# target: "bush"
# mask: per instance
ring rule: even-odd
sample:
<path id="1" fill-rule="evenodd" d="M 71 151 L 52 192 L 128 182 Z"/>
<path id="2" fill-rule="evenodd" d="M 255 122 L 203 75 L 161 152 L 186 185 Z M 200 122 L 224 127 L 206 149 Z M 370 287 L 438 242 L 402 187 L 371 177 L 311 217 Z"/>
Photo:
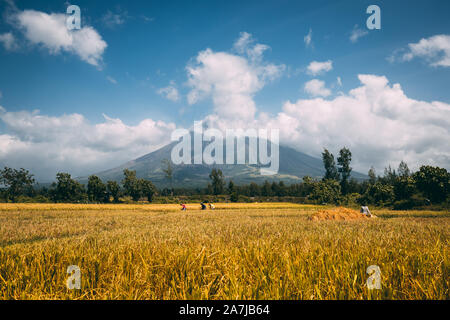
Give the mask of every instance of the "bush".
<path id="1" fill-rule="evenodd" d="M 359 204 L 361 196 L 359 193 L 351 193 L 344 196 L 343 196 L 339 202 L 340 205 L 355 206 L 356 206 Z"/>
<path id="2" fill-rule="evenodd" d="M 317 204 L 328 203 L 338 204 L 341 199 L 341 188 L 339 182 L 332 180 L 323 180 L 325 181 L 312 182 L 312 190 L 310 195 L 310 199 L 315 200 Z"/>
<path id="3" fill-rule="evenodd" d="M 414 209 L 429 205 L 430 203 L 427 199 L 422 196 L 418 194 L 416 194 L 405 200 L 401 200 L 394 202 L 393 207 L 394 210 L 407 210 Z"/>
<path id="4" fill-rule="evenodd" d="M 359 198 L 358 202 L 363 205 L 372 204 L 379 206 L 383 206 L 391 204 L 395 198 L 393 186 L 384 184 L 378 182 L 369 186 L 363 196 Z"/>
<path id="5" fill-rule="evenodd" d="M 233 192 L 230 196 L 230 201 L 233 202 L 239 202 L 239 195 L 235 192 Z"/>

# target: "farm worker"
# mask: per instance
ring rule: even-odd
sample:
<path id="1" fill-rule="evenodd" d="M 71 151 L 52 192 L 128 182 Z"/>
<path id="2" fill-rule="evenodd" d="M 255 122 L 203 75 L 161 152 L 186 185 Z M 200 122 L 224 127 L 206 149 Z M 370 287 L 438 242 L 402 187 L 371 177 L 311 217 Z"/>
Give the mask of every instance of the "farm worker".
<path id="1" fill-rule="evenodd" d="M 212 211 L 213 209 L 214 211 L 215 207 L 213 203 L 209 203 L 209 206 Z"/>
<path id="2" fill-rule="evenodd" d="M 366 206 L 361 206 L 361 208 L 360 213 L 361 213 L 370 217 L 372 216 L 372 215 L 368 207 Z"/>
<path id="3" fill-rule="evenodd" d="M 181 206 L 182 206 L 181 210 L 184 211 L 186 211 L 187 210 L 186 205 L 182 203 Z"/>
<path id="4" fill-rule="evenodd" d="M 206 206 L 203 202 L 199 203 L 201 204 L 201 210 L 206 210 Z"/>

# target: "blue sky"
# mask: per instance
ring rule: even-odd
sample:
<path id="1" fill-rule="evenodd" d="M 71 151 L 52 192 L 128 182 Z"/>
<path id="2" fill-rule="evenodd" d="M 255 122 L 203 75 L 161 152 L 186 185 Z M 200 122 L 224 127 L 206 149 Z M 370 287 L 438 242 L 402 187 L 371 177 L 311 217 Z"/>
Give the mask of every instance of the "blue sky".
<path id="1" fill-rule="evenodd" d="M 285 108 L 287 102 L 302 108 L 302 101 L 335 102 L 337 97 L 350 95 L 350 91 L 361 86 L 360 74 L 384 77 L 388 80 L 387 90 L 397 83 L 401 85 L 401 96 L 431 104 L 434 100 L 441 103 L 438 117 L 448 118 L 450 67 L 444 63 L 433 65 L 437 61 L 443 61 L 450 50 L 446 46 L 447 38 L 438 39 L 433 36 L 450 34 L 450 1 L 181 1 L 82 1 L 72 2 L 81 8 L 82 26 L 91 28 L 107 46 L 99 52 L 94 64 L 82 58 L 83 51 L 58 45 L 58 50 L 49 48 L 45 35 L 32 33 L 28 28 L 36 28 L 36 21 L 23 13 L 31 10 L 46 14 L 64 14 L 69 3 L 62 1 L 0 1 L 0 41 L 0 105 L 5 111 L 0 128 L 11 151 L 0 155 L 0 162 L 10 165 L 28 163 L 13 156 L 12 140 L 22 146 L 19 153 L 34 152 L 30 144 L 54 141 L 50 130 L 34 123 L 36 113 L 50 121 L 62 121 L 64 115 L 80 114 L 83 118 L 82 125 L 93 126 L 104 123 L 104 116 L 120 120 L 127 130 L 134 130 L 145 119 L 189 128 L 193 122 L 214 114 L 228 123 L 235 121 L 219 110 L 228 106 L 218 105 L 215 101 L 229 92 L 209 92 L 194 102 L 188 100 L 189 93 L 198 89 L 206 78 L 190 82 L 189 66 L 200 70 L 203 64 L 195 59 L 209 47 L 211 55 L 222 52 L 251 61 L 249 56 L 238 52 L 234 43 L 246 33 L 252 36 L 249 46 L 263 44 L 267 46 L 260 62 L 252 64 L 252 70 L 269 65 L 279 67 L 277 74 L 267 81 L 262 74 L 254 73 L 261 83 L 243 94 L 257 107 L 251 118 L 261 122 L 261 113 L 273 120 L 282 117 L 283 112 L 294 118 L 295 112 L 288 113 Z M 298 131 L 285 133 L 286 143 L 317 157 L 324 145 L 336 152 L 343 142 L 355 148 L 355 166 L 365 172 L 371 164 L 379 168 L 406 158 L 414 166 L 424 162 L 449 167 L 448 130 L 434 123 L 443 139 L 428 152 L 421 150 L 433 136 L 419 136 L 422 145 L 411 147 L 411 142 L 390 146 L 374 145 L 370 151 L 361 147 L 370 144 L 356 132 L 354 141 L 346 137 L 318 139 L 313 147 L 294 136 L 311 135 L 314 130 L 303 130 L 297 122 Z M 131 151 L 122 145 L 103 150 L 101 155 L 91 153 L 94 144 L 80 143 L 80 149 L 68 153 L 90 154 L 79 165 L 67 160 L 67 155 L 55 153 L 39 159 L 48 162 L 44 168 L 35 165 L 34 169 L 52 173 L 57 169 L 73 170 L 75 175 L 110 165 L 155 148 L 162 142 L 164 134 L 160 132 L 157 141 L 147 141 L 148 147 Z M 366 7 L 376 3 L 381 9 L 381 30 L 368 30 L 366 26 Z M 306 69 L 312 61 L 333 63 L 331 69 L 314 75 Z M 418 43 L 422 39 L 437 40 L 427 47 L 426 54 L 419 46 L 414 53 L 409 45 Z M 326 91 L 306 88 L 306 83 L 314 79 Z M 373 140 L 395 137 L 394 133 L 378 136 L 372 131 Z M 352 43 L 349 37 L 358 29 L 363 35 Z M 401 129 L 415 119 L 398 119 Z M 417 107 L 406 107 L 402 112 L 412 112 Z M 312 37 L 309 46 L 304 39 L 309 33 Z M 303 109 L 298 111 L 299 117 L 308 117 Z M 62 149 L 71 139 L 59 142 Z M 37 127 L 29 131 L 28 120 Z M 404 137 L 411 136 L 407 128 L 403 130 Z M 331 131 L 326 133 L 329 137 L 340 135 Z M 431 120 L 427 120 L 420 129 L 425 129 Z M 87 159 L 103 159 L 102 163 Z M 412 58 L 404 58 L 412 52 Z M 385 118 L 392 120 L 387 112 Z M 309 118 L 308 124 L 316 118 Z"/>

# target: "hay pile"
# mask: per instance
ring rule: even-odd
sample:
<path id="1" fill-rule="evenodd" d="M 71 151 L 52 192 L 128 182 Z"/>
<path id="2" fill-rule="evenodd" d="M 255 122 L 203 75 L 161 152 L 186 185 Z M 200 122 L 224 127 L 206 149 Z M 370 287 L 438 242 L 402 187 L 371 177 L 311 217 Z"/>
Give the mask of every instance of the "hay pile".
<path id="1" fill-rule="evenodd" d="M 317 212 L 310 217 L 310 220 L 314 221 L 329 220 L 358 220 L 371 219 L 371 218 L 363 214 L 358 211 L 352 209 L 341 207 L 337 207 L 339 208 L 334 208 L 325 210 L 321 210 Z M 372 215 L 373 219 L 376 216 Z"/>

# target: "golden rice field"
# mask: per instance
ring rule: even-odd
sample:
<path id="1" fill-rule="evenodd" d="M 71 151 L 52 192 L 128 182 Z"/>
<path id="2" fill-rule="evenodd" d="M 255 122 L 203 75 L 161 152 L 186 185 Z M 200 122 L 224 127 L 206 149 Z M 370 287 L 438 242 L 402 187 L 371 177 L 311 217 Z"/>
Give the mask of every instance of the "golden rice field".
<path id="1" fill-rule="evenodd" d="M 0 204 L 0 299 L 449 299 L 450 266 L 449 255 L 450 229 L 450 212 L 371 210 L 379 218 L 343 221 L 334 220 L 314 221 L 309 217 L 325 207 L 282 203 L 254 203 L 250 204 L 216 204 L 216 210 L 199 211 L 199 204 L 188 204 L 188 212 L 182 212 L 179 205 L 84 205 L 62 204 Z M 66 286 L 68 265 L 78 265 L 81 271 L 81 290 L 69 290 Z M 381 271 L 381 290 L 368 290 L 366 268 L 371 265 L 378 265 Z"/>

